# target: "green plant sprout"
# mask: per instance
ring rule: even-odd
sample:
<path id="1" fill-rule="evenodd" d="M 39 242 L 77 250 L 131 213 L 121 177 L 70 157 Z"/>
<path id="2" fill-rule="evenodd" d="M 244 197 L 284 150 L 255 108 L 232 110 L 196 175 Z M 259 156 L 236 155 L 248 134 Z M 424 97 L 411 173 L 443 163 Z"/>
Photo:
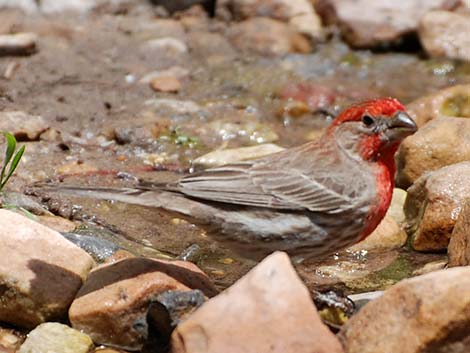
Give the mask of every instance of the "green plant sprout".
<path id="1" fill-rule="evenodd" d="M 25 149 L 24 145 L 17 150 L 17 143 L 16 139 L 13 134 L 3 131 L 3 135 L 5 138 L 7 145 L 5 156 L 2 169 L 0 175 L 0 192 L 2 192 L 5 186 L 13 174 L 17 167 L 24 153 Z"/>

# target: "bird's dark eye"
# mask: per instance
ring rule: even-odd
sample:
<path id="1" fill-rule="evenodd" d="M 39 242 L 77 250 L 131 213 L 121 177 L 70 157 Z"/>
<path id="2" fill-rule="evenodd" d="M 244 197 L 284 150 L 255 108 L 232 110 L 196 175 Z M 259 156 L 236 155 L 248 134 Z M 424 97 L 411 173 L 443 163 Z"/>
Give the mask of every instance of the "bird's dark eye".
<path id="1" fill-rule="evenodd" d="M 364 115 L 362 118 L 362 121 L 365 126 L 369 127 L 373 125 L 375 121 L 372 117 L 368 115 Z"/>

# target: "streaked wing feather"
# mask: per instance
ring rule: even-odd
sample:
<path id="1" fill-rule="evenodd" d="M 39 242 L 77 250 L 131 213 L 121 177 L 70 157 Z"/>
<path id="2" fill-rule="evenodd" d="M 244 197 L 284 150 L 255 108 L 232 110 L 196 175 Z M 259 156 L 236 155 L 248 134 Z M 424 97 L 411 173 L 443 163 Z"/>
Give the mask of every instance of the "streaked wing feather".
<path id="1" fill-rule="evenodd" d="M 281 209 L 307 209 L 313 212 L 336 212 L 348 205 L 351 201 L 348 196 L 334 190 L 334 185 L 326 185 L 325 170 L 328 166 L 323 165 L 321 169 L 309 168 L 308 175 L 297 169 L 285 165 L 282 158 L 267 159 L 234 164 L 211 169 L 183 178 L 178 185 L 178 190 L 186 195 L 198 198 L 225 203 Z M 288 164 L 295 165 L 303 165 L 309 162 L 296 163 L 291 157 Z M 290 154 L 297 158 L 302 158 L 300 154 Z"/>
<path id="2" fill-rule="evenodd" d="M 188 176 L 181 179 L 177 185 L 177 189 L 185 195 L 212 201 L 260 207 L 265 207 L 281 209 L 302 209 L 294 204 L 285 202 L 275 196 L 265 193 L 262 188 L 254 184 L 250 174 L 250 170 L 253 165 L 249 162 L 224 166 L 207 170 L 203 172 Z"/>

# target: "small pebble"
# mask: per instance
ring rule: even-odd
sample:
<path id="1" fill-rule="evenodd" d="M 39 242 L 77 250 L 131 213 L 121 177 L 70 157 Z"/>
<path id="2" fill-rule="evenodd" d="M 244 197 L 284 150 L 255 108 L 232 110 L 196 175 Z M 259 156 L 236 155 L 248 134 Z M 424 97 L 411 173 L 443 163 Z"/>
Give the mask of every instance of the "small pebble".
<path id="1" fill-rule="evenodd" d="M 0 35 L 0 55 L 30 55 L 36 52 L 37 48 L 37 35 L 33 33 L 18 33 L 16 34 L 8 34 Z"/>
<path id="2" fill-rule="evenodd" d="M 175 77 L 167 76 L 169 77 L 160 77 L 153 79 L 150 83 L 151 88 L 155 91 L 160 92 L 170 92 L 174 93 L 178 92 L 181 88 L 181 82 Z"/>

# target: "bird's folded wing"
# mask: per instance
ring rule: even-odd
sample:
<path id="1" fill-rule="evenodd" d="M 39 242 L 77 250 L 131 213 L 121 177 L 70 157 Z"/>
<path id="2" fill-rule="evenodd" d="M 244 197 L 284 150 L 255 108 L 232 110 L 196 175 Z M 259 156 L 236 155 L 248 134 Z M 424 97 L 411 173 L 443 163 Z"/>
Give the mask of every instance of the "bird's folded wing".
<path id="1" fill-rule="evenodd" d="M 300 171 L 293 169 L 272 168 L 266 164 L 245 162 L 207 170 L 199 174 L 187 176 L 179 182 L 177 187 L 179 191 L 188 196 L 224 203 L 280 209 L 298 210 L 302 209 L 317 212 L 336 212 L 349 203 L 347 197 L 335 191 L 332 185 L 324 185 L 324 171 L 318 174 L 318 180 L 315 179 L 315 173 L 304 174 Z"/>

